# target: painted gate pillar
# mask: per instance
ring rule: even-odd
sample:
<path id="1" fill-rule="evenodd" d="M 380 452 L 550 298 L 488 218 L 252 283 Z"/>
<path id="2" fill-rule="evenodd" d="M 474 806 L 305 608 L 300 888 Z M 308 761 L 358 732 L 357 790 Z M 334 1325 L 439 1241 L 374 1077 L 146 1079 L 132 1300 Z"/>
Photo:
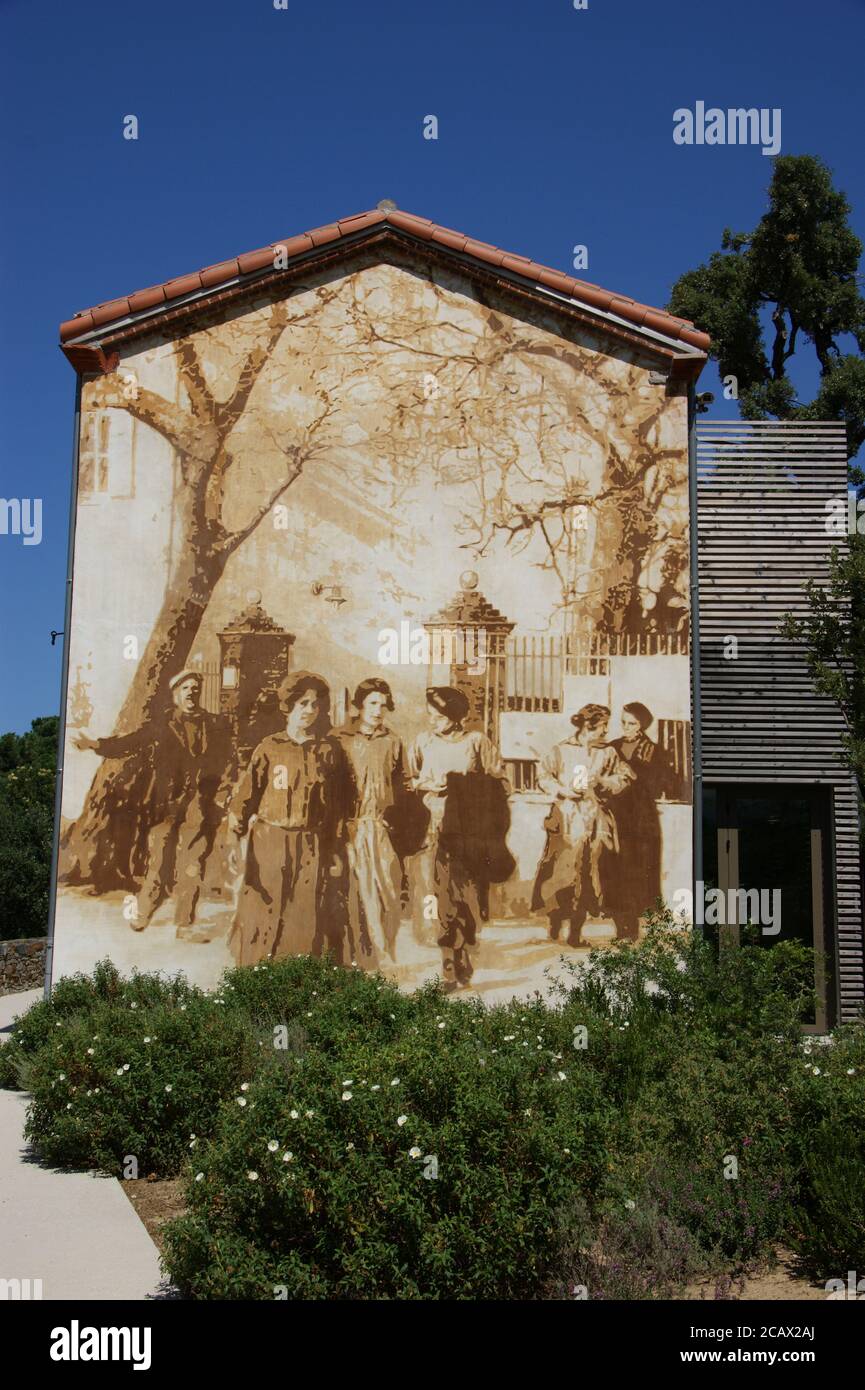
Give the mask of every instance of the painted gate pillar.
<path id="1" fill-rule="evenodd" d="M 422 625 L 430 637 L 430 682 L 436 684 L 432 674 L 436 667 L 449 669 L 448 684 L 464 693 L 469 701 L 469 712 L 465 722 L 465 728 L 483 730 L 498 746 L 499 740 L 499 715 L 505 707 L 506 679 L 505 643 L 515 625 L 490 603 L 478 589 L 478 575 L 469 570 L 460 576 L 460 590 L 448 605 Z"/>
<path id="2" fill-rule="evenodd" d="M 220 646 L 220 711 L 231 720 L 238 758 L 242 767 L 261 739 L 280 728 L 284 721 L 278 707 L 277 694 L 280 684 L 290 669 L 292 648 L 296 637 L 276 624 L 261 606 L 261 594 L 257 589 L 247 593 L 248 606 L 218 635 Z"/>

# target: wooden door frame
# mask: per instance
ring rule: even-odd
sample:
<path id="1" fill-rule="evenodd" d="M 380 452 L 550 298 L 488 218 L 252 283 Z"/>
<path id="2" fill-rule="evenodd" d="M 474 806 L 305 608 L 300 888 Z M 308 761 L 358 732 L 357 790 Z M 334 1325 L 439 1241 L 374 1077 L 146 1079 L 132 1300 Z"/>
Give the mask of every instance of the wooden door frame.
<path id="1" fill-rule="evenodd" d="M 705 790 L 713 790 L 716 797 L 718 886 L 726 895 L 727 889 L 739 889 L 739 827 L 733 807 L 736 797 L 752 794 L 775 794 L 782 800 L 784 793 L 807 794 L 810 810 L 811 881 L 812 889 L 811 914 L 815 960 L 814 980 L 816 1000 L 814 1023 L 803 1025 L 803 1032 L 818 1035 L 828 1032 L 829 1004 L 827 986 L 827 926 L 832 922 L 831 899 L 831 879 L 826 877 L 827 852 L 831 864 L 832 846 L 832 805 L 831 788 L 819 783 L 765 783 L 748 781 L 739 783 L 707 783 Z M 718 928 L 719 946 L 739 945 L 741 936 L 740 925 L 732 924 Z"/>

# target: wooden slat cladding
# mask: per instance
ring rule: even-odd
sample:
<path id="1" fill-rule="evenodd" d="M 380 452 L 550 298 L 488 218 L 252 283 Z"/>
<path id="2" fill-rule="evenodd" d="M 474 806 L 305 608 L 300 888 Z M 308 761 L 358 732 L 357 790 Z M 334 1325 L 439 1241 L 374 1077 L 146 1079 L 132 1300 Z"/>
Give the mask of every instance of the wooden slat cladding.
<path id="1" fill-rule="evenodd" d="M 844 425 L 818 422 L 717 422 L 701 419 L 697 424 L 698 529 L 703 776 L 705 783 L 808 783 L 831 787 L 834 843 L 829 847 L 835 891 L 835 952 L 840 1020 L 859 1018 L 865 994 L 857 800 L 855 782 L 839 759 L 842 720 L 833 703 L 815 692 L 800 651 L 778 635 L 784 614 L 806 611 L 805 581 L 826 581 L 831 549 L 849 543 L 829 530 L 827 502 L 847 496 L 847 455 Z"/>

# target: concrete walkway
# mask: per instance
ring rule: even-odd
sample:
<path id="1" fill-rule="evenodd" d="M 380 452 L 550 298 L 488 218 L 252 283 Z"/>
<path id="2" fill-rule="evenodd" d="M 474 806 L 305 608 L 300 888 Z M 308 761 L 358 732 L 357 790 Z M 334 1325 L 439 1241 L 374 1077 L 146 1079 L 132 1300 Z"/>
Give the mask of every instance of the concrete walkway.
<path id="1" fill-rule="evenodd" d="M 69 1173 L 47 1168 L 34 1161 L 22 1137 L 28 1096 L 0 1089 L 0 1280 L 31 1280 L 41 1280 L 41 1297 L 46 1300 L 142 1300 L 159 1293 L 160 1271 L 157 1250 L 116 1179 L 87 1173 Z M 0 1039 L 14 1018 L 42 996 L 39 989 L 0 997 Z M 0 1283 L 0 1300 L 12 1294 L 2 1292 L 5 1286 Z"/>

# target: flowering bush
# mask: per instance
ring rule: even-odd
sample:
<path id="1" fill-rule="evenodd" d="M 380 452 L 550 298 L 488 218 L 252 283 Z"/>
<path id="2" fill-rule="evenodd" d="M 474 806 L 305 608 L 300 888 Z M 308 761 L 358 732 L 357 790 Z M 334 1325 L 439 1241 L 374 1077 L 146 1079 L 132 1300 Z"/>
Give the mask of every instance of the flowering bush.
<path id="1" fill-rule="evenodd" d="M 809 1267 L 828 1277 L 845 1277 L 848 1269 L 865 1270 L 865 1032 L 861 1026 L 837 1030 L 830 1047 L 805 1043 L 800 1061 L 795 1098 L 796 1121 L 795 1128 L 796 1158 L 801 1172 L 800 1199 L 796 1215 L 795 1244 Z"/>
<path id="2" fill-rule="evenodd" d="M 608 1167 L 607 1137 L 613 1117 L 598 1074 L 578 1058 L 561 1055 L 561 1024 L 541 1006 L 512 1006 L 490 1012 L 428 993 L 415 1001 L 398 1037 L 361 1039 L 349 1008 L 342 1032 L 331 1032 L 328 1046 L 268 1059 L 249 1088 L 224 1108 L 216 1135 L 190 1167 L 189 1213 L 166 1232 L 169 1277 L 196 1298 L 481 1298 L 526 1296 L 541 1289 L 556 1258 L 556 1211 L 571 1190 L 598 1190 Z"/>
<path id="3" fill-rule="evenodd" d="M 214 1124 L 219 1102 L 254 1067 L 254 1040 L 240 1018 L 225 1019 L 213 999 L 181 981 L 139 974 L 125 982 L 105 963 L 97 968 L 92 981 L 78 976 L 60 982 L 49 1000 L 35 1005 L 16 1026 L 2 1053 L 7 1073 L 32 1093 L 25 1133 L 44 1159 L 59 1166 L 97 1168 L 120 1176 L 164 1176 L 179 1170 L 192 1134 L 207 1134 Z"/>

